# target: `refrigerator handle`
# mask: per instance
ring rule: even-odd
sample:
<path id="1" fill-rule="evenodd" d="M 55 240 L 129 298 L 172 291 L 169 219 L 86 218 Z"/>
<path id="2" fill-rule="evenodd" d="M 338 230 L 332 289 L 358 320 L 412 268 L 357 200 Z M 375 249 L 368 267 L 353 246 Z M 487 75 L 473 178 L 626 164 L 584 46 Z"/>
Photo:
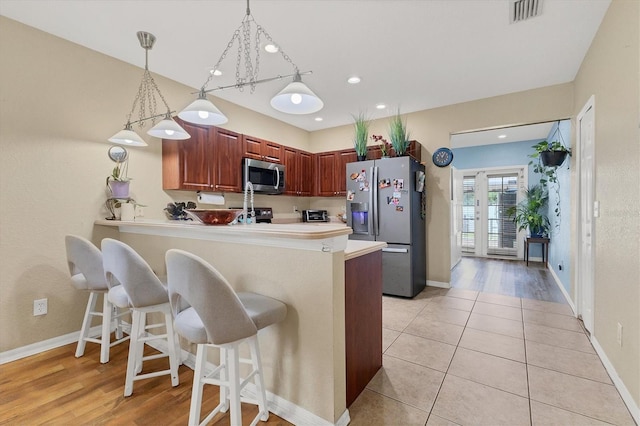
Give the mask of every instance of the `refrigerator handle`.
<path id="1" fill-rule="evenodd" d="M 408 253 L 409 250 L 405 248 L 382 248 L 381 252 L 396 253 Z"/>
<path id="2" fill-rule="evenodd" d="M 369 208 L 368 233 L 372 237 L 375 235 L 373 222 L 375 217 L 375 193 L 373 184 L 374 180 L 374 167 L 372 166 L 369 170 L 369 174 L 370 184 L 368 198 Z"/>
<path id="3" fill-rule="evenodd" d="M 379 209 L 378 190 L 379 192 L 378 183 L 378 167 L 373 165 L 372 170 L 372 174 L 371 191 L 373 194 L 373 201 L 372 205 L 373 211 L 373 231 L 372 235 L 379 236 Z"/>

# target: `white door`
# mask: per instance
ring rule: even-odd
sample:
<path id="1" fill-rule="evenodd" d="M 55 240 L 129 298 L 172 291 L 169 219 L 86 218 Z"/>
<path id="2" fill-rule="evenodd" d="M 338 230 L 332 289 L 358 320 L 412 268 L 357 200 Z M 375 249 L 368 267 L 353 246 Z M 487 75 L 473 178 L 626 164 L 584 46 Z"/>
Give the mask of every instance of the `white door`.
<path id="1" fill-rule="evenodd" d="M 577 292 L 577 303 L 578 315 L 582 317 L 585 327 L 589 332 L 593 332 L 594 312 L 594 257 L 593 253 L 594 225 L 593 220 L 594 214 L 594 153 L 595 149 L 594 142 L 595 133 L 594 128 L 594 99 L 592 96 L 577 117 L 577 140 L 579 179 L 578 221 L 577 244 L 578 250 L 576 274 Z"/>
<path id="2" fill-rule="evenodd" d="M 511 220 L 506 214 L 506 210 L 521 200 L 522 190 L 526 185 L 526 180 L 524 176 L 524 165 L 514 169 L 490 168 L 479 170 L 462 170 L 462 214 L 460 218 L 462 233 L 462 249 L 463 253 L 481 256 L 505 256 L 522 257 L 522 237 Z"/>

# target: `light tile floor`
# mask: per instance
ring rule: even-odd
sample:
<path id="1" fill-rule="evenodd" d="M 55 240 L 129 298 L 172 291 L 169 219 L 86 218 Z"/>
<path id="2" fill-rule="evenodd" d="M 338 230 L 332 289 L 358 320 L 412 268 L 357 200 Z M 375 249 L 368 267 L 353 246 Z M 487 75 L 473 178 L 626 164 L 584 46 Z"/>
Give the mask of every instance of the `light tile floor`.
<path id="1" fill-rule="evenodd" d="M 591 345 L 578 320 L 574 318 L 569 305 L 459 289 L 428 288 L 412 300 L 383 296 L 383 367 L 349 409 L 352 425 L 492 425 L 635 425 L 633 420 Z"/>

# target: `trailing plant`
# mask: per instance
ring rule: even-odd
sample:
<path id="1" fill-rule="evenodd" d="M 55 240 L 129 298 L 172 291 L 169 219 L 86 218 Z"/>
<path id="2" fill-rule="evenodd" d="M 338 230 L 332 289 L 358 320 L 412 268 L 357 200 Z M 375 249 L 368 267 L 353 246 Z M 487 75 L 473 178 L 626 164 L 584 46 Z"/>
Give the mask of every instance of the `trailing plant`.
<path id="1" fill-rule="evenodd" d="M 546 139 L 532 146 L 535 152 L 528 156 L 533 159 L 529 163 L 529 165 L 533 165 L 533 172 L 540 175 L 539 182 L 545 189 L 550 185 L 553 185 L 556 196 L 556 206 L 554 210 L 556 217 L 560 218 L 560 201 L 559 196 L 560 188 L 560 184 L 557 178 L 557 170 L 559 166 L 544 165 L 543 157 L 546 153 L 557 152 L 562 152 L 571 157 L 571 150 L 559 141 L 548 142 Z M 559 227 L 559 220 L 557 224 Z M 559 134 L 558 130 L 555 131 Z"/>
<path id="2" fill-rule="evenodd" d="M 392 116 L 389 126 L 389 139 L 392 146 L 397 156 L 404 155 L 408 148 L 410 143 L 409 138 L 409 134 L 406 128 L 406 121 L 403 122 L 399 109 L 397 113 L 393 118 Z"/>
<path id="3" fill-rule="evenodd" d="M 548 202 L 548 192 L 544 186 L 537 184 L 527 189 L 525 193 L 525 199 L 516 205 L 508 208 L 505 212 L 506 216 L 512 219 L 514 223 L 518 226 L 518 230 L 521 231 L 528 228 L 532 235 L 539 234 L 544 236 L 548 235 L 550 224 L 548 217 L 545 213 Z"/>
<path id="4" fill-rule="evenodd" d="M 369 122 L 364 113 L 360 112 L 357 116 L 353 115 L 354 121 L 354 148 L 358 156 L 366 156 L 367 152 L 367 144 L 369 136 Z"/>

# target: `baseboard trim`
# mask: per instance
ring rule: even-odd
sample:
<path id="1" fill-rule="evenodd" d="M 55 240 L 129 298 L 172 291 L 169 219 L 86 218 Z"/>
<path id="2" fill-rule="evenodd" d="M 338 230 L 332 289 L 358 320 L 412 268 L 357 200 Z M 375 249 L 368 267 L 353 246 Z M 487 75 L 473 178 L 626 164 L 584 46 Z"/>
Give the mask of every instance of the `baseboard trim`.
<path id="1" fill-rule="evenodd" d="M 0 353 L 0 365 L 34 355 L 72 343 L 77 342 L 81 333 L 79 331 L 45 340 L 11 350 Z M 90 329 L 90 335 L 99 335 L 101 332 L 101 326 L 95 326 Z"/>
<path id="2" fill-rule="evenodd" d="M 267 391 L 267 396 L 270 412 L 294 424 L 321 426 L 348 426 L 350 419 L 348 409 L 344 412 L 335 424 L 328 421 L 293 403 L 279 396 Z M 0 353 L 0 365 L 34 355 L 78 341 L 81 331 L 71 333 Z M 183 349 L 181 353 L 182 363 L 193 370 L 195 369 L 195 355 Z M 157 340 L 146 342 L 153 348 L 166 353 L 168 348 L 166 342 Z M 101 326 L 91 327 L 90 335 L 98 335 L 101 331 Z M 255 395 L 254 384 L 249 384 L 245 389 L 251 394 Z M 130 330 L 130 324 L 123 321 L 125 331 Z M 214 364 L 207 362 L 207 368 L 213 371 Z"/>
<path id="3" fill-rule="evenodd" d="M 562 283 L 560 279 L 555 272 L 552 267 L 547 267 L 551 274 L 554 279 L 555 282 L 562 293 L 565 299 L 571 308 L 575 316 L 577 317 L 577 310 L 575 305 L 573 301 L 568 293 L 562 284 Z"/>
<path id="4" fill-rule="evenodd" d="M 600 358 L 603 364 L 615 386 L 618 391 L 636 423 L 636 424 L 640 424 L 640 408 L 623 382 L 618 375 L 613 365 L 606 355 L 606 353 L 597 340 L 595 336 L 591 335 L 591 342 L 596 352 Z"/>
<path id="5" fill-rule="evenodd" d="M 451 287 L 450 283 L 446 282 L 442 282 L 438 281 L 427 280 L 427 281 L 426 285 L 430 287 L 447 288 L 451 288 Z"/>

